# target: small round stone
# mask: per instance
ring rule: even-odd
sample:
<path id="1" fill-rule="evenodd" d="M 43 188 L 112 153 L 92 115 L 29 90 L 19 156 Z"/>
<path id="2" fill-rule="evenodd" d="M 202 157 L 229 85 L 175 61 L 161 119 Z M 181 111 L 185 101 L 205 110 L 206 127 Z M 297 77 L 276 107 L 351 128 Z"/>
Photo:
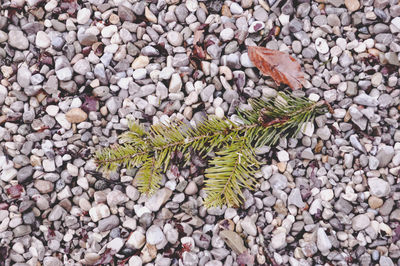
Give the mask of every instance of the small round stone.
<path id="1" fill-rule="evenodd" d="M 169 31 L 167 34 L 167 39 L 170 44 L 174 46 L 181 46 L 183 42 L 183 37 L 181 33 L 174 31 Z"/>
<path id="2" fill-rule="evenodd" d="M 234 32 L 233 29 L 229 28 L 226 28 L 221 31 L 220 36 L 221 40 L 225 42 L 228 41 L 232 40 L 234 36 Z"/>

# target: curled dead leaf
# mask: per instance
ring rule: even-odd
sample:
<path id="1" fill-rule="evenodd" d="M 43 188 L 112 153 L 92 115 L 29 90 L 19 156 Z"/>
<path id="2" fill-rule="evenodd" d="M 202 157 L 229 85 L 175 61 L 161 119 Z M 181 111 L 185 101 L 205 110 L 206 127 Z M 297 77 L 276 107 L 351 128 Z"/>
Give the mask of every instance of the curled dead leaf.
<path id="1" fill-rule="evenodd" d="M 292 57 L 288 54 L 284 52 L 279 51 L 257 46 L 248 46 L 248 54 L 250 59 L 257 68 L 265 75 L 271 76 L 271 77 L 275 82 L 278 86 L 282 83 L 286 84 L 294 90 L 302 87 L 302 83 L 305 81 L 304 74 L 301 70 L 300 64 Z"/>

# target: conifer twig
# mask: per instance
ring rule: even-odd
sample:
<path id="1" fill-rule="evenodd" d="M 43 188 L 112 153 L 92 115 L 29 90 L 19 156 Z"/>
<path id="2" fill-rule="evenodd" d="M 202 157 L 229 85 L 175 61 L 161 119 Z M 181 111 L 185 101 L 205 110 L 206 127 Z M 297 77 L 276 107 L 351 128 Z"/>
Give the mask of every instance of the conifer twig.
<path id="1" fill-rule="evenodd" d="M 127 168 L 140 167 L 137 177 L 139 190 L 144 193 L 152 193 L 159 188 L 163 173 L 171 166 L 171 159 L 176 151 L 182 152 L 182 158 L 188 159 L 193 150 L 203 157 L 207 157 L 211 152 L 215 152 L 215 156 L 209 160 L 209 167 L 206 171 L 205 189 L 207 196 L 204 202 L 207 207 L 224 205 L 237 206 L 243 201 L 242 188 L 254 189 L 256 182 L 253 176 L 259 165 L 254 152 L 255 148 L 266 145 L 273 145 L 282 137 L 296 136 L 304 123 L 313 121 L 316 114 L 332 110 L 326 101 L 313 102 L 306 98 L 299 98 L 280 92 L 277 97 L 266 100 L 258 100 L 250 102 L 252 110 L 239 111 L 238 115 L 243 123 L 237 124 L 228 119 L 222 119 L 210 117 L 195 127 L 191 127 L 181 122 L 164 125 L 160 124 L 151 126 L 147 131 L 142 125 L 135 123 L 130 124 L 129 130 L 120 136 L 120 144 L 112 148 L 106 148 L 96 153 L 95 160 L 98 167 L 106 171 L 116 171 L 120 165 Z"/>

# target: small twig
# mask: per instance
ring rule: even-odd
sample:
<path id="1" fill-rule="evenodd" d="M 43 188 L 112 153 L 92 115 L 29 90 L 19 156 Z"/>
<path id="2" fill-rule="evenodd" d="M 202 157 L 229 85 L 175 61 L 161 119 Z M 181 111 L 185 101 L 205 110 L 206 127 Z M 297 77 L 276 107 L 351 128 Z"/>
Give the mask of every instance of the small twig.
<path id="1" fill-rule="evenodd" d="M 269 40 L 271 39 L 272 35 L 274 35 L 274 33 L 276 28 L 275 24 L 265 37 L 264 36 L 259 45 L 260 46 L 264 47 Z"/>
<path id="2" fill-rule="evenodd" d="M 112 180 L 108 179 L 103 177 L 102 174 L 96 171 L 88 170 L 86 170 L 86 172 L 96 177 L 97 178 L 102 180 L 108 183 L 109 183 L 117 185 L 128 186 L 130 182 L 124 182 Z"/>

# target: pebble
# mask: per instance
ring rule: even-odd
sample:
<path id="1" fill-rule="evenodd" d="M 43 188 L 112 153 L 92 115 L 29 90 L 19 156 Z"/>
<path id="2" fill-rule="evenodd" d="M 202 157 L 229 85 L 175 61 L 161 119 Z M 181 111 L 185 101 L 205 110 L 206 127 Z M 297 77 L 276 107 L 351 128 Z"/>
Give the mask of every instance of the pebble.
<path id="1" fill-rule="evenodd" d="M 35 188 L 40 192 L 43 194 L 46 194 L 52 192 L 54 188 L 54 184 L 52 182 L 45 180 L 36 180 L 34 183 Z"/>
<path id="2" fill-rule="evenodd" d="M 281 190 L 286 188 L 288 183 L 287 181 L 287 177 L 281 174 L 275 173 L 277 174 L 273 174 L 271 178 L 269 180 L 270 183 L 272 188 L 275 189 L 279 189 Z"/>
<path id="3" fill-rule="evenodd" d="M 167 34 L 167 39 L 170 44 L 177 47 L 182 45 L 183 41 L 183 37 L 181 33 L 174 31 L 169 31 Z"/>
<path id="4" fill-rule="evenodd" d="M 1 176 L 1 180 L 3 180 L 5 182 L 9 182 L 17 176 L 18 172 L 16 169 L 12 168 L 7 168 L 9 169 L 3 169 Z"/>
<path id="5" fill-rule="evenodd" d="M 89 210 L 89 214 L 93 222 L 96 222 L 100 220 L 109 216 L 110 216 L 110 211 L 107 205 L 103 204 L 99 204 L 99 205 L 93 207 Z"/>
<path id="6" fill-rule="evenodd" d="M 165 237 L 160 227 L 156 225 L 153 225 L 147 229 L 146 234 L 146 240 L 148 244 L 155 245 L 159 244 L 165 240 Z"/>
<path id="7" fill-rule="evenodd" d="M 190 195 L 195 195 L 198 191 L 198 189 L 196 183 L 194 181 L 190 181 L 185 189 L 185 194 Z"/>
<path id="8" fill-rule="evenodd" d="M 77 13 L 77 23 L 80 24 L 86 24 L 90 19 L 91 15 L 91 11 L 87 8 L 81 8 Z"/>
<path id="9" fill-rule="evenodd" d="M 146 78 L 147 73 L 146 69 L 142 68 L 138 69 L 136 69 L 133 73 L 132 75 L 133 79 L 137 80 L 141 80 L 145 78 Z M 126 88 L 128 88 L 127 86 Z"/>
<path id="10" fill-rule="evenodd" d="M 137 69 L 144 68 L 148 65 L 150 61 L 148 57 L 147 56 L 143 56 L 141 55 L 135 59 L 132 64 L 131 67 L 136 70 Z"/>
<path id="11" fill-rule="evenodd" d="M 368 186 L 369 184 L 371 194 L 379 198 L 388 196 L 390 192 L 390 186 L 388 182 L 382 179 L 375 177 L 368 179 Z"/>
<path id="12" fill-rule="evenodd" d="M 19 50 L 24 50 L 28 49 L 29 45 L 29 41 L 28 40 L 25 36 L 22 31 L 18 30 L 10 30 L 8 34 L 8 41 L 9 45 Z"/>
<path id="13" fill-rule="evenodd" d="M 81 108 L 72 108 L 72 109 L 68 111 L 65 115 L 66 119 L 71 123 L 80 123 L 86 120 L 88 116 Z"/>
<path id="14" fill-rule="evenodd" d="M 265 27 L 265 23 L 261 21 L 256 21 L 252 22 L 252 23 L 249 28 L 249 33 L 254 33 L 264 29 Z"/>
<path id="15" fill-rule="evenodd" d="M 285 229 L 281 227 L 276 230 L 271 239 L 270 246 L 275 250 L 279 250 L 283 248 L 287 245 L 286 238 L 286 236 Z"/>
<path id="16" fill-rule="evenodd" d="M 321 228 L 319 228 L 317 232 L 317 246 L 321 253 L 327 255 L 332 247 L 332 244 L 325 232 L 325 230 Z"/>
<path id="17" fill-rule="evenodd" d="M 44 32 L 42 31 L 38 31 L 36 37 L 35 42 L 36 46 L 42 49 L 45 49 L 49 47 L 51 43 L 49 36 Z"/>
<path id="18" fill-rule="evenodd" d="M 17 76 L 17 80 L 19 85 L 23 88 L 27 88 L 30 84 L 31 79 L 32 75 L 30 70 L 24 65 L 18 69 Z"/>
<path id="19" fill-rule="evenodd" d="M 97 227 L 100 232 L 103 232 L 108 231 L 118 226 L 120 222 L 118 216 L 114 215 L 112 215 L 100 220 L 99 219 L 98 226 L 99 227 Z M 94 222 L 93 218 L 92 219 Z"/>
<path id="20" fill-rule="evenodd" d="M 40 5 L 33 0 L 10 0 L 8 16 L 0 16 L 0 55 L 3 63 L 0 68 L 0 138 L 4 154 L 0 156 L 0 176 L 3 194 L 0 209 L 0 233 L 3 245 L 10 245 L 5 264 L 37 264 L 50 265 L 111 263 L 100 259 L 125 260 L 128 265 L 172 265 L 179 261 L 162 253 L 180 254 L 181 265 L 201 265 L 268 264 L 269 260 L 259 249 L 268 246 L 271 258 L 279 265 L 316 264 L 345 261 L 343 254 L 350 254 L 362 265 L 376 264 L 393 265 L 398 256 L 396 246 L 387 244 L 396 236 L 396 223 L 400 221 L 397 187 L 400 162 L 398 119 L 398 71 L 400 47 L 395 40 L 400 30 L 400 9 L 390 1 L 328 0 L 323 3 L 264 0 L 218 1 L 94 1 L 62 3 L 52 0 Z M 296 96 L 307 96 L 312 102 L 325 101 L 331 104 L 334 114 L 322 113 L 303 126 L 296 138 L 280 138 L 276 147 L 262 146 L 255 149 L 261 164 L 254 176 L 261 185 L 254 190 L 242 190 L 245 197 L 243 206 L 205 209 L 202 204 L 204 197 L 203 162 L 195 158 L 192 164 L 162 176 L 159 190 L 150 195 L 141 194 L 137 187 L 136 168 L 103 174 L 104 179 L 98 177 L 92 153 L 103 147 L 113 147 L 121 141 L 118 136 L 133 119 L 144 122 L 146 128 L 159 122 L 180 121 L 196 125 L 208 115 L 221 118 L 227 117 L 239 125 L 243 122 L 234 110 L 248 110 L 249 100 L 275 97 L 280 90 L 269 76 L 261 75 L 249 58 L 246 47 L 255 44 L 288 53 L 301 63 L 305 78 L 304 89 L 293 92 Z M 205 51 L 197 57 L 192 54 L 194 33 L 199 34 L 200 27 L 204 28 L 197 45 Z M 266 35 L 274 36 L 263 43 Z"/>
<path id="21" fill-rule="evenodd" d="M 139 249 L 143 247 L 146 242 L 146 236 L 141 232 L 137 230 L 131 234 L 126 243 L 127 246 L 135 249 Z"/>
<path id="22" fill-rule="evenodd" d="M 288 205 L 294 205 L 301 209 L 305 207 L 306 205 L 303 200 L 301 194 L 300 190 L 299 188 L 295 188 L 293 189 L 292 189 L 290 194 L 288 197 Z"/>
<path id="23" fill-rule="evenodd" d="M 329 47 L 325 39 L 321 38 L 317 38 L 315 42 L 316 49 L 319 53 L 324 54 L 328 53 L 329 51 Z"/>
<path id="24" fill-rule="evenodd" d="M 172 193 L 172 192 L 170 189 L 166 188 L 162 188 L 153 194 L 149 200 L 145 202 L 147 203 L 145 205 L 150 211 L 154 212 L 157 212 L 164 203 L 171 197 Z"/>
<path id="25" fill-rule="evenodd" d="M 380 208 L 383 204 L 383 200 L 375 196 L 370 196 L 368 199 L 368 203 L 371 208 L 376 209 Z"/>
<path id="26" fill-rule="evenodd" d="M 73 66 L 73 70 L 77 73 L 81 75 L 87 75 L 85 74 L 91 71 L 90 63 L 85 59 L 79 59 Z"/>
<path id="27" fill-rule="evenodd" d="M 169 92 L 171 93 L 175 93 L 180 91 L 182 87 L 182 80 L 179 74 L 178 73 L 174 73 L 173 75 L 172 73 L 171 79 L 169 85 Z"/>
<path id="28" fill-rule="evenodd" d="M 234 31 L 230 28 L 225 28 L 225 29 L 221 31 L 220 36 L 221 40 L 225 42 L 232 40 L 234 36 Z"/>
<path id="29" fill-rule="evenodd" d="M 360 7 L 360 2 L 357 0 L 345 0 L 345 5 L 349 12 L 353 12 L 359 9 Z"/>
<path id="30" fill-rule="evenodd" d="M 356 216 L 352 219 L 352 226 L 353 230 L 358 231 L 364 230 L 365 229 L 369 226 L 371 222 L 368 216 L 369 215 L 364 214 L 360 214 Z"/>
<path id="31" fill-rule="evenodd" d="M 246 251 L 246 247 L 244 246 L 244 242 L 242 238 L 236 232 L 228 230 L 224 230 L 220 232 L 219 235 L 230 248 L 238 254 L 241 254 Z"/>
<path id="32" fill-rule="evenodd" d="M 379 103 L 377 99 L 370 96 L 364 93 L 360 94 L 354 98 L 354 102 L 361 105 L 375 107 L 376 105 L 377 107 Z"/>
<path id="33" fill-rule="evenodd" d="M 68 67 L 64 67 L 56 71 L 57 78 L 62 81 L 68 81 L 72 79 L 72 77 L 73 73 L 72 68 Z"/>
<path id="34" fill-rule="evenodd" d="M 238 3 L 234 2 L 230 5 L 230 10 L 233 15 L 239 15 L 243 13 L 243 9 Z"/>
<path id="35" fill-rule="evenodd" d="M 386 167 L 392 160 L 395 154 L 394 148 L 392 146 L 384 145 L 383 147 L 379 149 L 377 154 L 376 157 L 379 162 L 379 167 Z"/>
<path id="36" fill-rule="evenodd" d="M 254 217 L 252 217 L 246 216 L 241 223 L 241 226 L 243 229 L 248 235 L 255 236 L 257 235 L 257 229 L 255 224 Z"/>
<path id="37" fill-rule="evenodd" d="M 281 162 L 286 162 L 290 160 L 289 155 L 285 150 L 281 150 L 283 151 L 279 151 L 277 154 L 278 160 Z"/>
<path id="38" fill-rule="evenodd" d="M 332 189 L 323 189 L 325 190 L 321 190 L 320 194 L 320 198 L 324 201 L 328 202 L 334 198 L 334 193 Z"/>
<path id="39" fill-rule="evenodd" d="M 64 211 L 62 207 L 59 205 L 55 205 L 49 215 L 48 218 L 49 221 L 55 221 L 60 219 Z"/>

